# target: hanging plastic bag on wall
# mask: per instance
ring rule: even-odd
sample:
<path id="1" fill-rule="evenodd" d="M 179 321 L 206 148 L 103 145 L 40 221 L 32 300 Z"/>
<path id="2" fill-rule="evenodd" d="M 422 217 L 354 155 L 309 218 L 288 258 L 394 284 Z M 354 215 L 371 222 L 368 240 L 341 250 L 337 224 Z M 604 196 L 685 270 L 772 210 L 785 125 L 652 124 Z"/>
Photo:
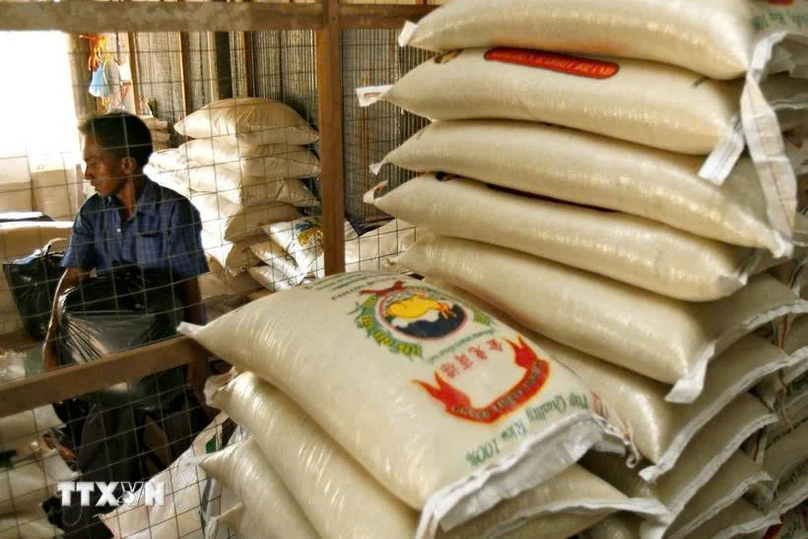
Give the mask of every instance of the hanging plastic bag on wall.
<path id="1" fill-rule="evenodd" d="M 121 268 L 88 280 L 68 290 L 59 300 L 60 332 L 58 347 L 60 361 L 62 365 L 78 364 L 96 360 L 108 354 L 138 347 L 173 336 L 177 326 L 184 317 L 184 308 L 180 292 L 162 273 L 138 268 Z M 182 366 L 118 384 L 84 396 L 86 400 L 117 406 L 130 403 L 139 409 L 154 411 L 167 407 L 173 398 L 182 393 L 186 382 Z"/>
<path id="2" fill-rule="evenodd" d="M 106 98 L 110 96 L 110 89 L 107 81 L 105 69 L 105 64 L 99 64 L 93 72 L 89 88 L 89 93 L 95 97 Z"/>
<path id="3" fill-rule="evenodd" d="M 17 310 L 23 322 L 23 326 L 27 335 L 37 341 L 42 340 L 45 336 L 50 319 L 54 296 L 58 282 L 64 270 L 59 266 L 64 253 L 54 251 L 54 246 L 65 241 L 60 239 L 50 240 L 46 246 L 23 258 L 3 264 L 3 271 L 12 293 Z"/>

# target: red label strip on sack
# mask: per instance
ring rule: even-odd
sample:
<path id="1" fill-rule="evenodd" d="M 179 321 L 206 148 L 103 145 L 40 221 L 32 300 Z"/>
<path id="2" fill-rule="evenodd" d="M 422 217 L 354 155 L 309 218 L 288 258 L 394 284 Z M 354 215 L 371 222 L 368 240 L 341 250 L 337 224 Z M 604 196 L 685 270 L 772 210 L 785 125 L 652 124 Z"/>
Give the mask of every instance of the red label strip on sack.
<path id="1" fill-rule="evenodd" d="M 535 50 L 500 47 L 487 51 L 484 57 L 488 60 L 546 69 L 558 72 L 584 77 L 598 79 L 606 79 L 615 75 L 619 70 L 619 64 L 591 59 L 576 57 L 568 55 Z"/>

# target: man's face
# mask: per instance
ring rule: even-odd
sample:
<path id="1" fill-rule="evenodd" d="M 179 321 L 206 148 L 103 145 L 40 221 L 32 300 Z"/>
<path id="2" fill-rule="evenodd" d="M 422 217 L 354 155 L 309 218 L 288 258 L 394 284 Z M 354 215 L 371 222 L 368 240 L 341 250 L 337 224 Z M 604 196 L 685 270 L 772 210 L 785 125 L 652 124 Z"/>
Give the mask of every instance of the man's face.
<path id="1" fill-rule="evenodd" d="M 110 151 L 103 149 L 98 143 L 95 137 L 90 134 L 84 137 L 83 154 L 83 159 L 85 163 L 85 171 L 84 175 L 101 197 L 109 197 L 118 193 L 127 180 L 126 160 L 119 158 Z"/>

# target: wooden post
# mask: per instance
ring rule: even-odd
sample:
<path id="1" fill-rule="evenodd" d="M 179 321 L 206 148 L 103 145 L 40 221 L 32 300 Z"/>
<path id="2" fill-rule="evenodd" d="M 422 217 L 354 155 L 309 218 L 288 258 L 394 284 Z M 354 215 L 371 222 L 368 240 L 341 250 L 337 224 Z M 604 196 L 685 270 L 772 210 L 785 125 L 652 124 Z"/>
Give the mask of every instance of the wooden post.
<path id="1" fill-rule="evenodd" d="M 179 35 L 180 65 L 180 77 L 182 88 L 182 99 L 183 115 L 186 116 L 191 113 L 192 99 L 191 76 L 188 55 L 188 34 L 182 31 Z"/>
<path id="2" fill-rule="evenodd" d="M 217 51 L 216 36 L 214 32 L 207 32 L 206 35 L 208 68 L 210 78 L 209 85 L 209 89 L 211 97 L 211 101 L 215 101 L 220 98 L 219 87 L 219 78 L 217 62 Z"/>
<path id="3" fill-rule="evenodd" d="M 316 35 L 317 71 L 319 106 L 319 116 L 322 210 L 322 218 L 324 234 L 324 256 L 325 274 L 329 275 L 343 272 L 345 267 L 344 252 L 344 203 L 343 136 L 343 99 L 340 37 L 340 10 L 339 0 L 323 0 L 324 26 Z"/>
<path id="4" fill-rule="evenodd" d="M 244 53 L 244 90 L 247 97 L 254 96 L 255 91 L 254 84 L 254 75 L 253 52 L 251 36 L 249 32 L 244 32 L 241 36 Z"/>
<path id="5" fill-rule="evenodd" d="M 136 114 L 142 114 L 140 90 L 139 87 L 139 78 L 136 54 L 136 40 L 134 34 L 128 31 L 127 37 L 129 52 L 129 61 L 132 78 L 132 86 L 135 103 L 135 110 Z"/>

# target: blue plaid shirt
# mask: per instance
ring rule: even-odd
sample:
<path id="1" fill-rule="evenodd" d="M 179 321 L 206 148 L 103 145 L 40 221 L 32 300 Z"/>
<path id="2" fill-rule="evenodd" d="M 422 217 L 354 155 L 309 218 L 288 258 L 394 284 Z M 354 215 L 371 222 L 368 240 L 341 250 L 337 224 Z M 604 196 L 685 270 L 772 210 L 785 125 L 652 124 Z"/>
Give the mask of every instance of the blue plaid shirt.
<path id="1" fill-rule="evenodd" d="M 198 276 L 209 271 L 201 241 L 201 220 L 198 212 L 187 198 L 146 178 L 146 182 L 140 197 L 136 203 L 133 217 L 122 223 L 120 208 L 122 203 L 115 197 L 101 198 L 97 193 L 85 202 L 75 220 L 69 247 L 62 261 L 62 267 L 104 272 L 114 267 L 135 266 L 145 269 L 163 270 L 174 282 Z"/>

